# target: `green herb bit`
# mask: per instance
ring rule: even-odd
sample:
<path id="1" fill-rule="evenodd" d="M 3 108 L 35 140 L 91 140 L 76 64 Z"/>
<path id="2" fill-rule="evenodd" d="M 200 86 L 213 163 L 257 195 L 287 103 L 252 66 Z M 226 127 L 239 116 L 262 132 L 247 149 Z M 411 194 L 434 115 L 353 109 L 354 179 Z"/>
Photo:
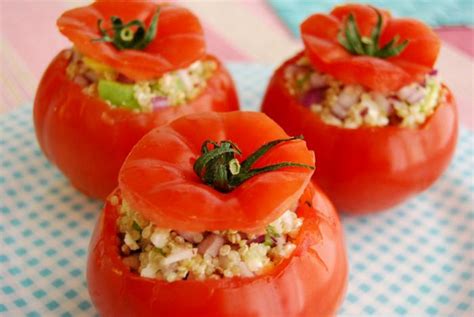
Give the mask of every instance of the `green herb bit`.
<path id="1" fill-rule="evenodd" d="M 163 256 L 166 256 L 165 252 L 160 248 L 154 247 L 153 250 L 154 251 L 158 253 Z"/>
<path id="2" fill-rule="evenodd" d="M 156 36 L 160 11 L 159 8 L 153 16 L 148 30 L 146 30 L 143 22 L 139 20 L 133 20 L 125 24 L 122 21 L 119 17 L 113 15 L 110 19 L 113 27 L 105 30 L 102 26 L 103 19 L 98 19 L 98 30 L 103 37 L 91 40 L 97 42 L 111 42 L 117 49 L 122 50 L 126 49 L 143 50 L 153 41 Z"/>
<path id="3" fill-rule="evenodd" d="M 99 80 L 97 89 L 100 98 L 109 102 L 113 105 L 119 107 L 131 109 L 138 109 L 141 107 L 135 97 L 134 88 L 134 84 L 128 84 L 120 83 L 115 81 L 103 80 Z"/>
<path id="4" fill-rule="evenodd" d="M 351 13 L 348 17 L 343 30 L 339 33 L 338 38 L 339 43 L 349 52 L 354 55 L 365 55 L 383 58 L 383 59 L 399 55 L 406 47 L 410 43 L 406 40 L 399 44 L 397 44 L 399 40 L 399 35 L 396 36 L 384 46 L 380 48 L 380 38 L 383 22 L 382 14 L 374 8 L 377 14 L 377 22 L 371 33 L 371 37 L 361 37 L 354 15 Z"/>
<path id="5" fill-rule="evenodd" d="M 142 231 L 142 229 L 139 224 L 135 221 L 134 220 L 132 227 L 136 230 L 140 232 Z"/>
<path id="6" fill-rule="evenodd" d="M 277 238 L 280 237 L 280 234 L 276 232 L 276 230 L 272 225 L 268 225 L 266 229 L 264 244 L 268 246 L 272 246 L 274 243 L 274 242 L 273 238 Z"/>
<path id="7" fill-rule="evenodd" d="M 314 166 L 292 162 L 283 162 L 258 168 L 252 168 L 253 164 L 276 145 L 286 142 L 303 139 L 303 136 L 297 136 L 286 139 L 280 139 L 269 142 L 263 145 L 242 162 L 237 159 L 235 155 L 242 155 L 241 150 L 232 141 L 226 140 L 218 142 L 207 140 L 201 145 L 201 155 L 195 162 L 193 167 L 195 172 L 203 182 L 224 193 L 231 191 L 247 180 L 257 175 L 287 167 L 300 167 L 314 170 Z"/>

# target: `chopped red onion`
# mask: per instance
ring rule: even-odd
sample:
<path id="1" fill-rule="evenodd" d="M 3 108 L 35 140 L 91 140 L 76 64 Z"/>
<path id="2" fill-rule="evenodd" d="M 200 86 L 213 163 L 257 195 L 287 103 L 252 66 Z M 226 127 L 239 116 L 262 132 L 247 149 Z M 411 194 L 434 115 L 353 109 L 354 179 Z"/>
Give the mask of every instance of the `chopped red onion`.
<path id="1" fill-rule="evenodd" d="M 322 102 L 324 99 L 325 92 L 327 87 L 322 87 L 318 88 L 315 88 L 308 91 L 301 97 L 300 101 L 303 106 L 308 107 L 309 107 L 314 104 L 318 104 Z"/>
<path id="2" fill-rule="evenodd" d="M 154 110 L 155 110 L 169 106 L 169 103 L 166 97 L 158 96 L 156 96 L 151 99 L 151 103 Z"/>
<path id="3" fill-rule="evenodd" d="M 436 76 L 438 74 L 438 70 L 436 69 L 431 70 L 428 74 L 428 75 L 432 76 Z"/>

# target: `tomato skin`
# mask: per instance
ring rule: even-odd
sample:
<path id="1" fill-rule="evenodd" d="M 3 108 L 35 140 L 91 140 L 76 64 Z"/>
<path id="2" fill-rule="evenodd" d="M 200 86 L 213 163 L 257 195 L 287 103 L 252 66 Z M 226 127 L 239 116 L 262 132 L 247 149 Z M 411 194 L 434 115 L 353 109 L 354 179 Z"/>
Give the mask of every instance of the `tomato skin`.
<path id="1" fill-rule="evenodd" d="M 396 126 L 380 127 L 366 127 L 354 129 L 348 129 L 326 124 L 315 114 L 303 106 L 288 92 L 285 86 L 283 71 L 286 66 L 295 62 L 301 55 L 299 54 L 283 64 L 275 73 L 268 86 L 261 110 L 279 123 L 290 134 L 303 134 L 309 148 L 316 152 L 316 169 L 313 178 L 329 196 L 339 210 L 350 213 L 360 214 L 383 210 L 394 206 L 429 187 L 445 170 L 453 155 L 458 133 L 458 117 L 454 98 L 446 86 L 446 99 L 423 125 L 417 128 L 404 128 Z"/>
<path id="2" fill-rule="evenodd" d="M 39 145 L 49 160 L 59 168 L 69 179 L 74 186 L 89 196 L 103 199 L 116 187 L 119 168 L 132 147 L 143 135 L 154 127 L 164 124 L 185 114 L 204 111 L 230 111 L 238 109 L 238 100 L 233 82 L 228 72 L 216 58 L 208 56 L 218 64 L 218 68 L 203 92 L 189 104 L 177 107 L 168 107 L 152 113 L 134 113 L 126 109 L 112 108 L 98 98 L 84 94 L 81 87 L 70 80 L 66 75 L 66 68 L 69 63 L 64 50 L 54 58 L 41 79 L 34 102 L 34 122 Z"/>
<path id="3" fill-rule="evenodd" d="M 107 202 L 96 226 L 89 248 L 87 278 L 90 296 L 96 308 L 101 316 L 221 316 L 273 316 L 277 317 L 308 316 L 330 316 L 334 315 L 344 296 L 348 274 L 347 260 L 342 235 L 342 229 L 333 206 L 324 194 L 316 187 L 310 185 L 301 198 L 297 212 L 305 218 L 304 223 L 297 240 L 297 247 L 292 256 L 265 275 L 249 278 L 237 278 L 200 281 L 192 280 L 169 283 L 153 279 L 143 278 L 129 270 L 120 259 L 116 227 L 117 209 Z M 309 207 L 305 201 L 311 202 L 314 209 Z M 112 195 L 121 194 L 118 189 Z"/>
<path id="4" fill-rule="evenodd" d="M 281 127 L 263 113 L 237 111 L 222 113 L 200 113 L 181 117 L 167 125 L 154 129 L 144 136 L 133 148 L 119 171 L 119 186 L 128 205 L 158 227 L 189 231 L 224 230 L 230 229 L 258 233 L 264 232 L 267 225 L 293 206 L 308 185 L 314 170 L 309 168 L 297 167 L 287 167 L 253 176 L 229 192 L 222 192 L 203 182 L 193 169 L 194 162 L 201 156 L 202 143 L 206 140 L 220 141 L 229 139 L 236 144 L 243 153 L 237 157 L 241 163 L 262 145 L 270 141 L 289 137 Z M 308 149 L 304 140 L 295 140 L 277 145 L 253 164 L 252 168 L 264 167 L 283 162 L 291 162 L 314 166 L 314 153 Z"/>
<path id="5" fill-rule="evenodd" d="M 102 1 L 94 1 L 89 5 L 72 9 L 63 13 L 57 22 L 58 29 L 73 43 L 78 51 L 87 56 L 111 67 L 130 78 L 138 81 L 156 78 L 167 72 L 186 67 L 193 62 L 206 56 L 204 33 L 199 20 L 194 14 L 187 9 L 170 3 L 157 3 L 153 1 L 128 0 L 122 1 Z M 101 36 L 98 26 L 98 20 L 102 20 L 102 27 L 106 29 L 112 28 L 110 18 L 114 16 L 121 18 L 124 24 L 137 19 L 146 26 L 150 26 L 152 18 L 159 9 L 159 15 L 155 38 L 144 48 L 139 50 L 133 49 L 118 50 L 114 45 L 108 42 L 97 41 Z"/>
<path id="6" fill-rule="evenodd" d="M 347 84 L 359 84 L 376 91 L 385 92 L 395 91 L 406 85 L 416 81 L 422 81 L 425 74 L 431 71 L 438 55 L 441 42 L 435 32 L 422 22 L 411 19 L 404 19 L 392 18 L 389 12 L 366 5 L 358 4 L 344 4 L 333 9 L 330 14 L 313 14 L 302 23 L 300 28 L 307 56 L 315 68 L 326 73 Z M 384 59 L 366 55 L 353 55 L 339 43 L 339 36 L 344 30 L 345 22 L 351 13 L 354 17 L 362 36 L 369 36 L 377 22 L 377 10 L 383 17 L 379 47 L 382 47 L 394 38 L 399 37 L 401 42 L 407 40 L 408 44 L 401 54 Z"/>

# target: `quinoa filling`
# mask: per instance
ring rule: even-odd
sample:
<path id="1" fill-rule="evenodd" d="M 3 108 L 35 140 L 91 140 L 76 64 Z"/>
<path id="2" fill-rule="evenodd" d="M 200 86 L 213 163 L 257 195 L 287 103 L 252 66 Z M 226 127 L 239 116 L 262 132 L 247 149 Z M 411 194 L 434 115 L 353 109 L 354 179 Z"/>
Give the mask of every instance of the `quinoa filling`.
<path id="1" fill-rule="evenodd" d="M 169 72 L 156 79 L 136 82 L 117 72 L 112 68 L 81 54 L 76 49 L 71 49 L 66 53 L 69 58 L 69 63 L 66 69 L 66 74 L 70 79 L 83 88 L 84 93 L 98 97 L 105 101 L 112 107 L 124 107 L 140 112 L 151 112 L 167 106 L 178 106 L 186 104 L 198 96 L 207 87 L 207 82 L 218 68 L 215 61 L 205 59 L 196 61 L 186 68 Z"/>
<path id="2" fill-rule="evenodd" d="M 288 65 L 284 71 L 286 86 L 290 94 L 296 97 L 302 104 L 313 112 L 318 114 L 325 123 L 346 128 L 357 128 L 363 126 L 380 126 L 397 125 L 403 127 L 416 127 L 424 123 L 440 103 L 445 95 L 436 71 L 426 75 L 423 83 L 413 83 L 403 87 L 398 91 L 386 94 L 369 90 L 360 85 L 351 85 L 342 83 L 330 75 L 315 70 L 306 57 L 302 57 L 293 64 Z"/>
<path id="3" fill-rule="evenodd" d="M 110 202 L 119 210 L 119 217 L 117 221 L 120 243 L 120 253 L 123 261 L 131 270 L 143 277 L 154 278 L 171 282 L 179 280 L 198 280 L 237 277 L 250 277 L 263 274 L 279 264 L 283 259 L 288 258 L 296 247 L 295 240 L 303 223 L 303 219 L 298 217 L 295 212 L 289 210 L 266 227 L 266 232 L 260 235 L 241 232 L 234 230 L 196 232 L 187 232 L 170 229 L 158 228 L 131 209 L 128 204 L 116 196 L 112 196 Z"/>

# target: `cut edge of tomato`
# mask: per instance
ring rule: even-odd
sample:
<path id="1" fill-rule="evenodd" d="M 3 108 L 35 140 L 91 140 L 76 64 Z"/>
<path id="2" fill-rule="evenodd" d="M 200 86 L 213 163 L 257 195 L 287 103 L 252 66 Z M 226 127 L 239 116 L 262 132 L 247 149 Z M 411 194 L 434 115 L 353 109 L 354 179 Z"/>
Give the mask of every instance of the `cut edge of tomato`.
<path id="1" fill-rule="evenodd" d="M 64 65 L 63 69 L 63 73 L 66 80 L 71 81 L 71 85 L 72 83 L 75 90 L 76 89 L 86 97 L 94 99 L 98 104 L 101 104 L 103 110 L 109 115 L 113 114 L 118 118 L 128 115 L 138 116 L 147 115 L 155 113 L 155 112 L 136 112 L 132 111 L 128 108 L 117 106 L 110 106 L 106 101 L 102 99 L 97 95 L 93 95 L 91 96 L 84 93 L 82 88 L 77 84 L 74 83 L 71 79 L 67 77 L 66 73 L 66 69 L 68 65 L 68 61 L 65 55 L 68 49 L 62 49 L 53 60 L 53 62 L 58 59 L 57 63 L 61 63 Z M 206 53 L 203 59 L 212 61 L 216 63 L 217 67 L 211 77 L 206 80 L 209 82 L 217 75 L 221 72 L 226 70 L 224 66 L 220 60 L 215 56 L 211 54 Z M 187 107 L 192 106 L 193 102 L 201 97 L 208 92 L 209 87 L 207 85 L 200 93 L 191 100 L 185 104 L 177 106 L 179 107 Z M 176 106 L 166 106 L 156 111 L 158 113 L 164 109 L 175 109 Z"/>
<path id="2" fill-rule="evenodd" d="M 212 288 L 228 288 L 241 287 L 252 283 L 258 280 L 266 280 L 278 275 L 286 269 L 293 259 L 301 256 L 303 252 L 317 252 L 311 248 L 322 241 L 321 234 L 317 234 L 319 237 L 315 239 L 313 231 L 319 229 L 319 222 L 324 221 L 332 225 L 335 225 L 331 220 L 321 214 L 317 209 L 307 206 L 305 201 L 299 201 L 296 212 L 298 216 L 305 215 L 301 228 L 295 240 L 296 248 L 289 257 L 284 259 L 276 266 L 257 276 L 244 278 L 240 277 L 224 278 L 216 280 L 210 279 L 205 280 Z M 118 188 L 108 196 L 97 226 L 101 226 L 101 229 L 113 234 L 106 237 L 104 243 L 106 249 L 105 252 L 112 255 L 111 259 L 115 267 L 121 270 L 120 274 L 127 274 L 133 279 L 141 279 L 156 284 L 167 285 L 169 282 L 157 279 L 142 277 L 138 273 L 132 272 L 128 266 L 123 263 L 120 255 L 118 233 L 116 222 L 119 216 L 118 208 L 110 203 L 111 196 L 117 196 L 121 197 L 121 190 Z M 311 200 L 314 196 L 315 185 L 311 182 L 306 189 L 302 196 L 303 198 L 310 191 Z M 179 280 L 172 283 L 184 283 L 188 284 L 201 283 L 203 280 Z M 310 211 L 315 213 L 311 215 Z"/>
<path id="3" fill-rule="evenodd" d="M 274 77 L 277 77 L 278 82 L 278 86 L 282 88 L 285 95 L 293 100 L 301 107 L 305 109 L 317 119 L 320 123 L 330 127 L 336 129 L 350 133 L 352 129 L 327 124 L 320 118 L 319 114 L 311 112 L 308 108 L 303 106 L 293 95 L 291 95 L 285 85 L 283 73 L 286 67 L 292 64 L 300 58 L 306 55 L 305 49 L 283 63 L 275 72 Z M 372 133 L 375 133 L 383 129 L 388 129 L 394 131 L 407 130 L 405 129 L 414 130 L 423 130 L 427 128 L 433 117 L 440 108 L 446 105 L 440 98 L 434 112 L 426 119 L 424 123 L 415 127 L 402 127 L 397 125 L 377 126 L 372 127 L 370 126 L 361 126 L 356 129 Z M 450 100 L 454 98 L 452 92 L 446 84 L 442 83 L 441 85 L 444 92 L 444 97 Z M 281 74 L 278 77 L 277 74 Z"/>

